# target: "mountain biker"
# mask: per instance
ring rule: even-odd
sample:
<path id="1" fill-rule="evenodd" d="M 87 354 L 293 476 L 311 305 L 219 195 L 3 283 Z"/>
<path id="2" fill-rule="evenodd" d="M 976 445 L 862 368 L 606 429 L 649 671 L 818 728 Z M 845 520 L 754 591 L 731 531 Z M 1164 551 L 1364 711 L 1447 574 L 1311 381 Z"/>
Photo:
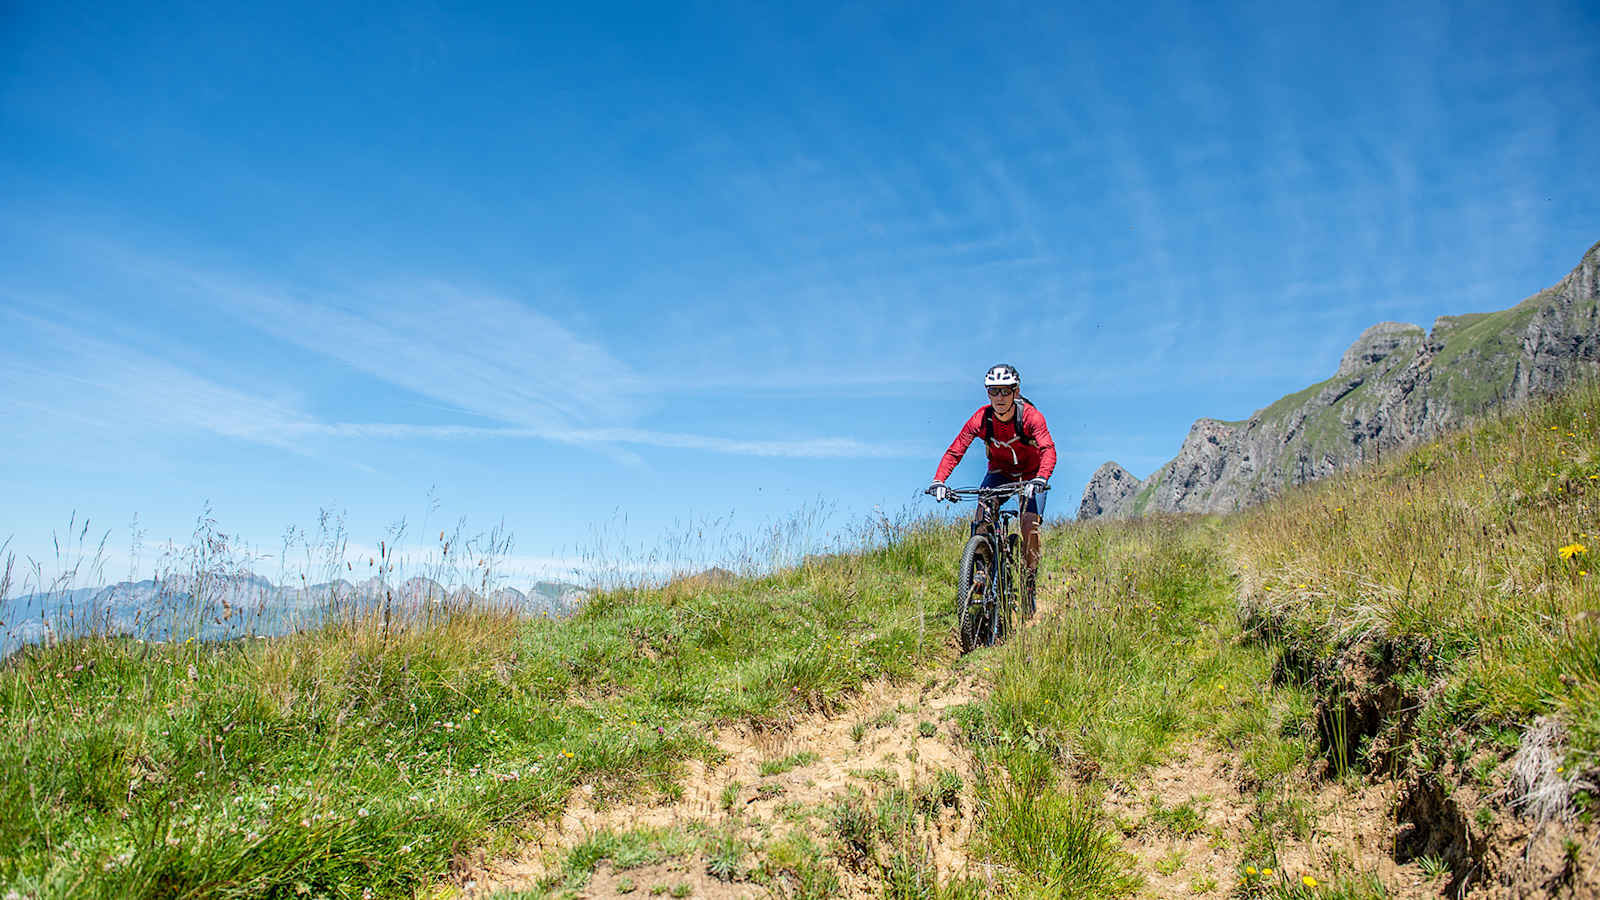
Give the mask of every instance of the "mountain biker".
<path id="1" fill-rule="evenodd" d="M 1027 481 L 1019 502 L 1025 571 L 1024 588 L 1030 599 L 1041 554 L 1039 530 L 1045 506 L 1044 490 L 1055 466 L 1057 453 L 1043 414 L 1021 395 L 1020 376 L 1016 368 L 1003 362 L 990 368 L 983 379 L 990 400 L 966 421 L 940 461 L 934 480 L 926 492 L 942 502 L 950 492 L 945 482 L 976 438 L 985 441 L 989 469 L 981 485 L 987 488 Z M 987 504 L 980 503 L 974 516 L 973 533 L 986 524 Z"/>

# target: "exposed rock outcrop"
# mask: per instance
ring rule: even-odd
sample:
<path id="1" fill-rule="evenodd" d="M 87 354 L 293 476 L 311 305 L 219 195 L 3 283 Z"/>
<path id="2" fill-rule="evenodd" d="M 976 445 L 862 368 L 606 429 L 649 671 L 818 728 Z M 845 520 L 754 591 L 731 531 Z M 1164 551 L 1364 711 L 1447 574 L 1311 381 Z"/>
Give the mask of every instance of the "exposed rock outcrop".
<path id="1" fill-rule="evenodd" d="M 1282 398 L 1238 424 L 1200 418 L 1192 427 L 1177 456 L 1146 479 L 1137 482 L 1117 463 L 1104 464 L 1086 486 L 1079 511 L 1080 520 L 1132 517 L 1147 512 L 1228 512 L 1266 499 L 1287 487 L 1319 478 L 1401 446 L 1441 435 L 1493 410 L 1565 388 L 1582 378 L 1600 377 L 1600 243 L 1588 250 L 1577 268 L 1552 287 L 1500 312 L 1439 317 L 1428 332 L 1415 325 L 1386 322 L 1369 327 L 1344 354 L 1332 378 Z"/>
<path id="2" fill-rule="evenodd" d="M 1137 491 L 1142 482 L 1116 462 L 1106 462 L 1094 473 L 1083 494 L 1078 513 L 1078 519 L 1091 519 L 1100 517 L 1125 505 Z"/>

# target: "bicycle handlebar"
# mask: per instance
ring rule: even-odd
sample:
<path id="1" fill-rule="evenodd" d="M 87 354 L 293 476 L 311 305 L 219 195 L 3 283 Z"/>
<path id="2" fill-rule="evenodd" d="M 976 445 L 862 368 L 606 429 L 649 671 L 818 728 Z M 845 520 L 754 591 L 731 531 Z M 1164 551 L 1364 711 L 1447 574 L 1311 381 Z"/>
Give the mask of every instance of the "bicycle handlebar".
<path id="1" fill-rule="evenodd" d="M 994 487 L 986 487 L 978 486 L 958 488 L 948 488 L 947 502 L 955 503 L 964 500 L 977 500 L 993 498 L 1009 498 L 1022 493 L 1031 486 L 1029 481 L 1020 481 Z M 1034 488 L 1035 493 L 1047 492 L 1051 487 L 1048 484 Z"/>

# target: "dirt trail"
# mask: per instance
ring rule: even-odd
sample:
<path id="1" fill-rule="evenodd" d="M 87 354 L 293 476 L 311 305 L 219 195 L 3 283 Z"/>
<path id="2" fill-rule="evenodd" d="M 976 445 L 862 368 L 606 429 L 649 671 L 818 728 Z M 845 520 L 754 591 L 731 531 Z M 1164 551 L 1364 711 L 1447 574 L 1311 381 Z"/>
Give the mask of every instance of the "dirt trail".
<path id="1" fill-rule="evenodd" d="M 830 832 L 826 810 L 853 796 L 868 794 L 887 786 L 927 785 L 951 770 L 962 777 L 962 801 L 940 811 L 934 826 L 933 858 L 942 878 L 967 868 L 963 848 L 972 826 L 970 762 L 945 711 L 975 699 L 973 680 L 945 665 L 916 683 L 873 683 L 844 710 L 833 715 L 809 714 L 794 720 L 788 729 L 759 731 L 743 726 L 721 729 L 714 739 L 726 758 L 717 766 L 691 760 L 681 783 L 684 791 L 677 799 L 601 805 L 587 786 L 575 792 L 564 814 L 515 858 L 491 860 L 472 867 L 456 879 L 466 897 L 485 897 L 499 891 L 529 889 L 559 865 L 566 850 L 603 831 L 623 832 L 640 828 L 672 828 L 698 833 L 734 834 L 753 849 L 800 828 L 826 848 Z M 688 896 L 699 898 L 768 897 L 769 888 L 745 880 L 722 881 L 708 874 L 708 856 L 702 851 L 619 873 L 603 862 L 579 897 L 650 896 L 652 887 L 688 888 Z M 843 896 L 874 896 L 877 886 L 858 873 L 840 872 Z M 762 775 L 786 758 L 795 764 L 785 771 Z M 745 867 L 759 863 L 759 853 L 744 857 Z"/>
<path id="2" fill-rule="evenodd" d="M 1238 894 L 1241 875 L 1256 885 L 1299 886 L 1307 875 L 1321 884 L 1332 884 L 1340 876 L 1375 875 L 1389 898 L 1438 897 L 1446 884 L 1444 876 L 1428 877 L 1416 863 L 1400 865 L 1394 861 L 1394 845 L 1399 829 L 1394 816 L 1395 785 L 1385 783 L 1352 785 L 1303 781 L 1285 803 L 1298 804 L 1302 833 L 1281 832 L 1271 850 L 1275 864 L 1264 849 L 1248 844 L 1253 819 L 1262 817 L 1258 795 L 1243 784 L 1244 765 L 1236 756 L 1200 742 L 1179 749 L 1165 762 L 1141 773 L 1131 784 L 1108 792 L 1104 807 L 1124 829 L 1124 847 L 1137 858 L 1139 871 L 1146 877 L 1146 896 L 1220 898 Z"/>
<path id="3" fill-rule="evenodd" d="M 842 804 L 935 783 L 943 772 L 960 777 L 959 799 L 935 809 L 917 839 L 942 883 L 955 876 L 986 875 L 965 856 L 975 823 L 972 760 L 946 712 L 981 697 L 976 679 L 958 670 L 953 647 L 949 659 L 910 683 L 873 683 L 840 712 L 802 715 L 781 729 L 723 728 L 713 739 L 725 757 L 713 766 L 697 760 L 687 763 L 680 796 L 604 805 L 587 786 L 575 790 L 559 820 L 549 823 L 513 857 L 476 861 L 452 879 L 464 898 L 485 898 L 503 891 L 532 890 L 546 875 L 559 875 L 567 851 L 597 834 L 656 827 L 688 836 L 675 854 L 655 863 L 619 871 L 603 860 L 577 897 L 761 898 L 794 893 L 792 873 L 781 873 L 768 885 L 749 880 L 767 850 L 789 835 L 804 834 L 817 854 L 839 855 L 839 828 L 828 817 Z M 1417 864 L 1398 865 L 1392 858 L 1396 833 L 1393 786 L 1303 782 L 1292 793 L 1306 828 L 1274 838 L 1276 863 L 1252 858 L 1263 851 L 1248 845 L 1261 798 L 1245 782 L 1247 767 L 1237 754 L 1200 742 L 1176 749 L 1167 761 L 1106 792 L 1104 809 L 1122 826 L 1124 843 L 1145 883 L 1143 897 L 1222 898 L 1237 895 L 1246 865 L 1256 867 L 1251 895 L 1270 884 L 1298 886 L 1303 875 L 1329 885 L 1339 876 L 1375 876 L 1391 898 L 1439 897 L 1445 880 L 1426 877 Z M 724 881 L 709 873 L 708 835 L 733 836 L 747 849 L 736 876 Z M 871 867 L 831 866 L 839 881 L 826 896 L 877 897 L 883 889 Z M 1029 628 L 1047 624 L 1057 604 L 1041 595 L 1041 609 Z"/>

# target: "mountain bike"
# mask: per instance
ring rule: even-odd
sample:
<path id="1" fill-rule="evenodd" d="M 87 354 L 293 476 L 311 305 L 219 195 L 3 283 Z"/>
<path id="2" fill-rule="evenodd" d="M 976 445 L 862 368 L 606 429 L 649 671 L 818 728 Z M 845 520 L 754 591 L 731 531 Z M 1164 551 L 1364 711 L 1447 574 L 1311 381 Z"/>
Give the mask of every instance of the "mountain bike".
<path id="1" fill-rule="evenodd" d="M 963 550 L 956 600 L 957 634 L 961 652 L 966 653 L 978 646 L 994 646 L 1012 630 L 1018 611 L 1027 619 L 1035 610 L 1034 591 L 1023 583 L 1027 576 L 1021 558 L 1020 533 L 1017 527 L 1018 510 L 1001 508 L 1006 501 L 1025 492 L 1026 481 L 989 488 L 978 487 L 949 489 L 949 503 L 977 500 L 982 511 Z"/>

